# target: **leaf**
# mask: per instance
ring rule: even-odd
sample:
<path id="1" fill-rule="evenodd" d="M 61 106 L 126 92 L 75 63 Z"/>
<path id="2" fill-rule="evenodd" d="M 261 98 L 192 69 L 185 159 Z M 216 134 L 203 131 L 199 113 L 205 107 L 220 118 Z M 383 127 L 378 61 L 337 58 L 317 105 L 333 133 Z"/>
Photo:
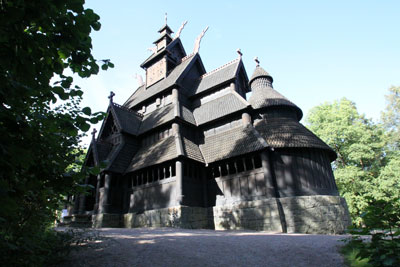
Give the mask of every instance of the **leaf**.
<path id="1" fill-rule="evenodd" d="M 79 129 L 83 131 L 83 132 L 87 132 L 90 128 L 90 125 L 86 123 L 84 123 L 80 125 Z"/>
<path id="2" fill-rule="evenodd" d="M 91 109 L 88 107 L 86 107 L 82 109 L 82 112 L 86 115 L 90 116 L 91 114 Z"/>

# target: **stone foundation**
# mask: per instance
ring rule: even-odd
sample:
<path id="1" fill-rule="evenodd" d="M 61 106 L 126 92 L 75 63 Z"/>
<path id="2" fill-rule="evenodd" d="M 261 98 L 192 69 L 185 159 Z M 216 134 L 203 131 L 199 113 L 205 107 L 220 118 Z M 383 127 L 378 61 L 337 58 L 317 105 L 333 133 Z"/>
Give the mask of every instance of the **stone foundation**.
<path id="1" fill-rule="evenodd" d="M 91 219 L 91 215 L 84 214 L 82 215 L 78 215 L 64 216 L 60 224 L 60 226 L 61 226 L 80 227 L 81 228 L 91 227 L 92 225 Z"/>
<path id="2" fill-rule="evenodd" d="M 197 207 L 177 206 L 175 207 L 165 208 L 161 209 L 146 211 L 140 214 L 134 213 L 130 213 L 123 215 L 123 226 L 128 228 L 145 227 L 173 227 L 194 229 L 205 228 L 210 228 L 209 223 L 210 219 L 208 213 L 209 209 L 205 208 Z"/>
<path id="3" fill-rule="evenodd" d="M 239 229 L 248 229 L 252 230 L 297 233 L 328 234 L 338 234 L 343 232 L 351 222 L 349 217 L 347 205 L 344 199 L 338 196 L 317 195 L 316 196 L 287 197 L 278 199 L 274 198 L 251 201 L 240 201 L 209 208 L 178 206 L 154 210 L 146 211 L 142 213 L 130 213 L 122 215 L 114 214 L 98 214 L 92 216 L 93 227 L 124 227 L 128 228 L 145 227 L 172 227 L 196 229 L 203 228 L 220 230 Z"/>
<path id="4" fill-rule="evenodd" d="M 117 214 L 113 214 L 101 213 L 92 216 L 92 227 L 96 228 L 109 227 L 114 228 L 121 227 L 124 225 L 121 225 L 121 217 L 124 215 Z"/>
<path id="5" fill-rule="evenodd" d="M 346 202 L 343 198 L 336 196 L 317 195 L 319 196 L 312 196 L 290 197 L 276 199 L 274 198 L 262 200 L 241 202 L 228 205 L 213 207 L 213 213 L 215 229 L 221 230 L 228 229 L 247 229 L 265 231 L 273 231 L 293 233 L 334 234 L 342 233 L 351 223 Z"/>

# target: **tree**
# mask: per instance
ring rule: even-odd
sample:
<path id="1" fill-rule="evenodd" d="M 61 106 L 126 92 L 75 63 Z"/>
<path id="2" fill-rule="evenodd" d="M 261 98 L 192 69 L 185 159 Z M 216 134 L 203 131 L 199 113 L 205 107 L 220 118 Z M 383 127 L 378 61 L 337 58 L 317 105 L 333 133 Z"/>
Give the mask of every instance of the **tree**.
<path id="1" fill-rule="evenodd" d="M 382 122 L 387 132 L 388 138 L 389 148 L 399 151 L 400 147 L 400 87 L 393 86 L 389 88 L 389 94 L 385 96 L 387 104 L 384 112 L 382 112 Z"/>
<path id="2" fill-rule="evenodd" d="M 385 145 L 383 128 L 364 116 L 359 114 L 354 103 L 344 98 L 331 104 L 327 103 L 323 104 L 312 109 L 307 117 L 307 121 L 308 127 L 330 146 L 334 149 L 338 156 L 337 160 L 333 164 L 334 171 L 339 191 L 346 200 L 349 206 L 349 210 L 354 222 L 358 223 L 362 222 L 360 216 L 364 209 L 368 206 L 367 197 L 375 194 L 377 189 L 374 183 L 386 161 L 385 154 Z"/>
<path id="3" fill-rule="evenodd" d="M 103 115 L 99 113 L 92 113 L 89 107 L 81 109 L 79 105 L 83 92 L 78 86 L 73 86 L 73 77 L 65 74 L 67 69 L 81 77 L 86 78 L 98 73 L 99 67 L 91 52 L 92 45 L 90 36 L 91 30 L 100 30 L 99 16 L 90 9 L 84 9 L 84 0 L 60 0 L 56 1 L 46 0 L 35 1 L 25 0 L 0 0 L 0 158 L 0 252 L 1 261 L 13 265 L 40 265 L 43 260 L 40 256 L 49 245 L 42 238 L 64 195 L 69 193 L 80 178 L 79 174 L 66 171 L 67 167 L 79 156 L 73 151 L 79 151 L 80 131 L 87 131 L 90 127 L 89 123 L 96 123 Z M 102 70 L 113 66 L 109 60 L 104 60 Z M 51 78 L 57 81 L 51 84 Z"/>

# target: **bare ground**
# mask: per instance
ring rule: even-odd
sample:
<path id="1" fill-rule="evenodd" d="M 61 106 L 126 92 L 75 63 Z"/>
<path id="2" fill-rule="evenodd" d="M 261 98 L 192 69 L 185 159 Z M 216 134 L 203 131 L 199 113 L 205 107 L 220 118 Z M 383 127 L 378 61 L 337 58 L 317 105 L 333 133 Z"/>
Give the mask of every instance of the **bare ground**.
<path id="1" fill-rule="evenodd" d="M 116 228 L 107 228 L 92 231 L 97 235 L 97 241 L 93 241 L 70 254 L 68 260 L 58 266 L 94 266 L 98 267 L 107 266 L 277 266 L 281 267 L 288 266 L 344 266 L 343 260 L 337 249 L 342 245 L 341 239 L 345 236 L 331 235 L 320 235 L 288 234 L 248 231 L 230 231 L 196 230 L 168 228 L 159 228 L 155 229 L 145 228 L 126 229 Z"/>

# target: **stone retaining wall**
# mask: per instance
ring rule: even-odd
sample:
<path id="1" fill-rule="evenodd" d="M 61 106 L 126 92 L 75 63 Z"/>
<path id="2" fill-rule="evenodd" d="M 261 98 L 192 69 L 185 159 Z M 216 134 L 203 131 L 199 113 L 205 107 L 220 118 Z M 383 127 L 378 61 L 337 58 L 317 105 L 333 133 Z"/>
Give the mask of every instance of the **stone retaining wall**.
<path id="1" fill-rule="evenodd" d="M 247 229 L 263 231 L 270 231 L 294 233 L 333 234 L 343 233 L 347 226 L 351 223 L 346 203 L 344 199 L 338 196 L 316 195 L 318 196 L 309 196 L 263 199 L 265 200 L 245 201 L 209 208 L 179 206 L 154 210 L 146 211 L 142 213 L 130 213 L 122 215 L 106 214 L 93 215 L 93 227 L 125 227 L 129 228 L 142 227 L 173 227 L 199 229 L 200 228 L 207 228 L 219 230 L 238 229 Z"/>
<path id="2" fill-rule="evenodd" d="M 346 202 L 343 198 L 336 196 L 320 196 L 312 196 L 290 197 L 276 199 L 274 198 L 263 200 L 251 201 L 222 206 L 213 207 L 213 213 L 215 229 L 248 229 L 264 231 L 286 231 L 290 233 L 334 234 L 343 233 L 346 228 L 351 223 Z"/>
<path id="3" fill-rule="evenodd" d="M 195 207 L 177 206 L 175 207 L 165 208 L 161 209 L 146 211 L 142 213 L 138 214 L 134 213 L 130 213 L 123 215 L 123 226 L 128 228 L 143 227 L 174 227 L 195 229 L 208 228 L 208 208 Z"/>

